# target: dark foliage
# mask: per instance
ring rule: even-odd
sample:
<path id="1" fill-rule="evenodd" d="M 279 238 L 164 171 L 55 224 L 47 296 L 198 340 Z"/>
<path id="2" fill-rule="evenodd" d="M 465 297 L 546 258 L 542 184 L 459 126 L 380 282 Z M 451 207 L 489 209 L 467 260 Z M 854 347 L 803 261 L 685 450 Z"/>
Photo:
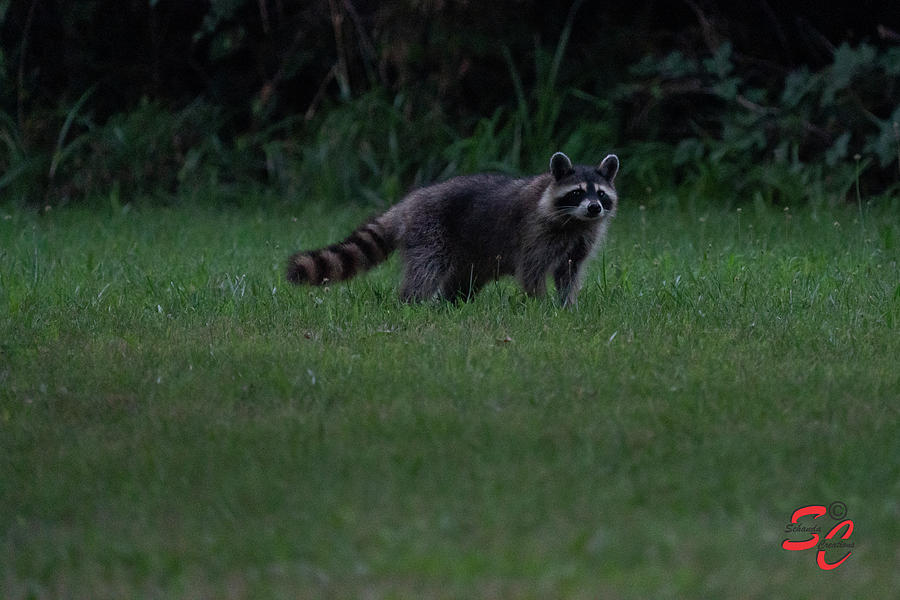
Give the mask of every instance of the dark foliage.
<path id="1" fill-rule="evenodd" d="M 281 183 L 307 176 L 322 157 L 356 156 L 362 165 L 354 192 L 377 196 L 458 169 L 492 167 L 470 163 L 474 146 L 480 161 L 507 170 L 529 169 L 567 142 L 584 149 L 662 142 L 666 147 L 655 155 L 674 158 L 678 178 L 691 177 L 704 163 L 725 165 L 722 179 L 754 162 L 776 160 L 790 168 L 817 162 L 834 166 L 859 153 L 872 167 L 872 189 L 884 190 L 897 183 L 895 125 L 900 95 L 900 24 L 891 4 L 872 0 L 836 3 L 750 1 L 741 3 L 696 0 L 611 3 L 516 0 L 490 3 L 446 0 L 379 2 L 368 0 L 213 0 L 207 3 L 172 0 L 0 0 L 0 186 L 30 200 L 47 201 L 101 192 L 116 183 L 131 191 L 172 190 L 188 184 L 257 181 Z M 487 149 L 472 135 L 506 140 L 508 148 Z M 419 153 L 418 161 L 402 161 L 391 143 Z M 347 119 L 375 118 L 377 123 L 336 123 L 335 109 Z M 335 134 L 349 139 L 340 155 Z"/>

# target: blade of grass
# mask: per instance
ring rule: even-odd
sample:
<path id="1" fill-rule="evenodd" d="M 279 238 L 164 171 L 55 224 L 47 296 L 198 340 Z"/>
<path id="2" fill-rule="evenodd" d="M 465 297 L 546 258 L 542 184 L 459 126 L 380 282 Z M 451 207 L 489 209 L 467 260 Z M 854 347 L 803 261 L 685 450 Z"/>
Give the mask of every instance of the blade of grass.
<path id="1" fill-rule="evenodd" d="M 65 140 L 74 121 L 82 107 L 87 101 L 96 89 L 96 84 L 84 92 L 72 107 L 67 112 L 66 118 L 59 132 L 48 175 L 50 179 L 53 179 L 59 166 L 63 161 L 74 149 L 77 145 L 78 138 L 64 147 Z"/>

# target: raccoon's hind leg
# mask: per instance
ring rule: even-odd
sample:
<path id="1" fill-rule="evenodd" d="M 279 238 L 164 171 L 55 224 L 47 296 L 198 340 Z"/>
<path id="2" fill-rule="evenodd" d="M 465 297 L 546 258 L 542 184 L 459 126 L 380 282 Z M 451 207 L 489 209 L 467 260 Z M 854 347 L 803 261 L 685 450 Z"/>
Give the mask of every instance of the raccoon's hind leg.
<path id="1" fill-rule="evenodd" d="M 441 290 L 442 283 L 449 268 L 449 261 L 437 248 L 407 247 L 405 251 L 405 273 L 399 296 L 403 302 L 413 302 L 429 300 L 438 294 Z"/>
<path id="2" fill-rule="evenodd" d="M 423 271 L 420 267 L 407 264 L 406 270 L 399 294 L 401 301 L 409 303 L 424 301 L 434 298 L 440 290 L 440 283 L 437 277 Z"/>
<path id="3" fill-rule="evenodd" d="M 479 278 L 474 265 L 470 264 L 466 267 L 461 267 L 457 265 L 448 270 L 445 274 L 440 285 L 440 293 L 443 298 L 454 302 L 471 300 L 478 292 L 483 287 L 486 282 L 483 278 Z"/>

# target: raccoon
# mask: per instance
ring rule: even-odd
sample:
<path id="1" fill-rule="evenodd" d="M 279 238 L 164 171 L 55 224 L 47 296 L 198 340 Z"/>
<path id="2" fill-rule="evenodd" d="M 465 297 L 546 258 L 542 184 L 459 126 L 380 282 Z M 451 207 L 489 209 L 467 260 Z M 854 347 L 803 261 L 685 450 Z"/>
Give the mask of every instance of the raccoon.
<path id="1" fill-rule="evenodd" d="M 318 250 L 296 252 L 290 257 L 286 275 L 291 283 L 315 285 L 346 280 L 385 261 L 394 249 L 400 249 L 406 267 L 399 297 L 406 302 L 441 298 L 455 301 L 469 299 L 487 283 L 506 275 L 513 275 L 527 295 L 544 296 L 547 276 L 552 274 L 561 304 L 575 305 L 581 285 L 585 263 L 597 250 L 617 209 L 618 198 L 614 183 L 620 160 L 611 153 L 596 166 L 573 165 L 567 156 L 559 151 L 551 156 L 549 172 L 528 178 L 517 178 L 496 174 L 480 174 L 461 176 L 410 192 L 401 202 L 357 228 L 343 241 Z"/>

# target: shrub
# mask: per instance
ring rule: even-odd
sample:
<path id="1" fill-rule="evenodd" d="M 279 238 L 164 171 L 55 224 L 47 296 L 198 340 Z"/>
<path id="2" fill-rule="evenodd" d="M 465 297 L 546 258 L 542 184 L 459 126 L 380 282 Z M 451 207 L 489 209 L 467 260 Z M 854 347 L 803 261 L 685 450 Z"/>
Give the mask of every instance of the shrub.
<path id="1" fill-rule="evenodd" d="M 761 196 L 776 203 L 807 200 L 823 191 L 810 183 L 821 179 L 826 184 L 825 196 L 843 197 L 860 174 L 867 171 L 866 183 L 873 192 L 897 187 L 900 146 L 900 107 L 895 103 L 900 86 L 900 47 L 881 51 L 865 43 L 853 49 L 845 43 L 836 50 L 832 64 L 816 72 L 804 66 L 767 82 L 754 79 L 749 71 L 735 61 L 730 43 L 722 43 L 714 53 L 699 60 L 674 51 L 661 59 L 646 58 L 630 69 L 635 81 L 619 88 L 618 101 L 640 117 L 633 119 L 631 133 L 649 137 L 667 135 L 674 148 L 673 162 L 687 179 L 696 181 L 710 176 L 741 197 Z"/>

